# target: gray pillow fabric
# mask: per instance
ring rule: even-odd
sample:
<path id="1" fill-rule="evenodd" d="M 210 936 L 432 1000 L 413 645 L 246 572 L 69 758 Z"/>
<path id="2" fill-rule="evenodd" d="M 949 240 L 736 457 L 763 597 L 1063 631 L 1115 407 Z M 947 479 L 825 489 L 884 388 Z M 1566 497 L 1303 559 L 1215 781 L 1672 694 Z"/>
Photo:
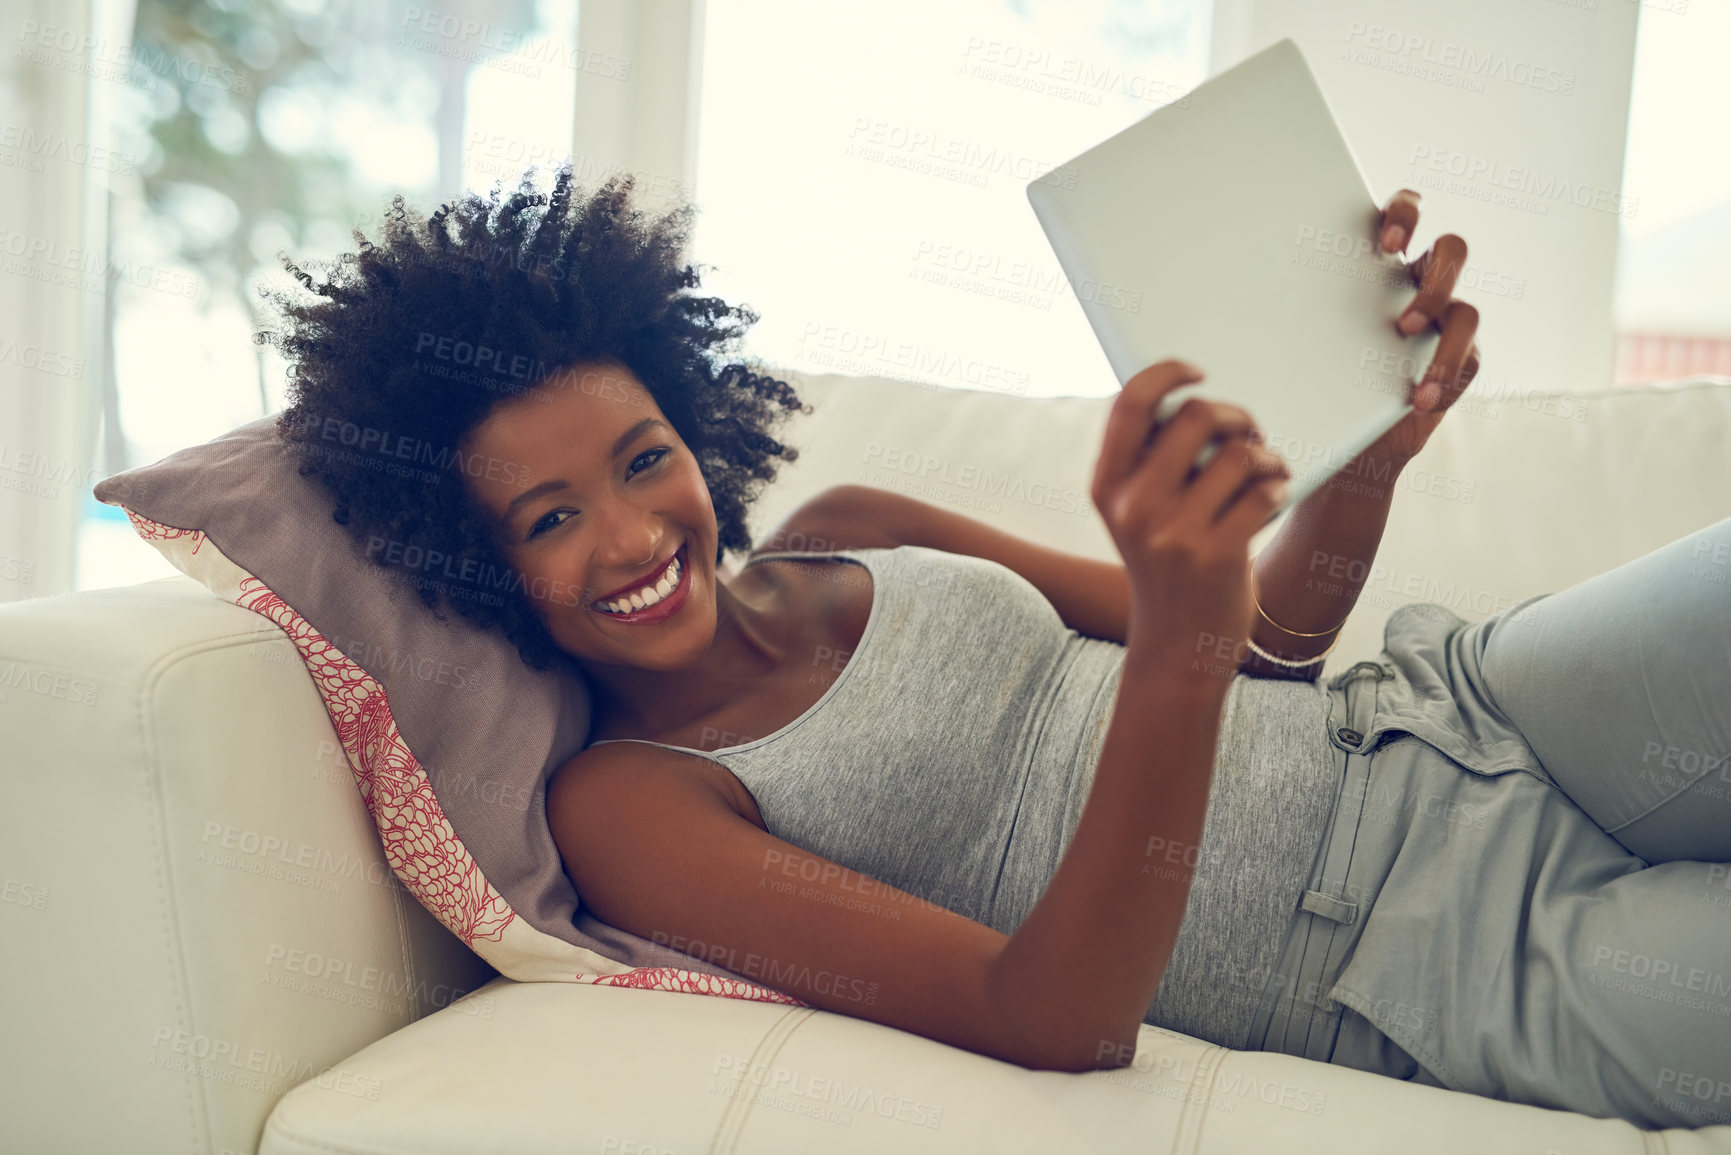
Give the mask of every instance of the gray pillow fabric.
<path id="1" fill-rule="evenodd" d="M 294 638 L 354 762 L 358 748 L 383 752 L 361 756 L 356 778 L 390 853 L 418 853 L 421 861 L 409 869 L 391 858 L 405 887 L 502 974 L 525 981 L 587 981 L 599 971 L 630 985 L 744 994 L 754 984 L 712 964 L 601 923 L 583 911 L 552 838 L 544 810 L 546 781 L 588 738 L 590 715 L 587 688 L 575 674 L 532 671 L 509 642 L 450 613 L 442 621 L 363 552 L 331 515 L 333 500 L 316 479 L 299 476 L 293 453 L 277 438 L 274 414 L 147 466 L 112 476 L 94 487 L 98 500 L 126 508 L 143 536 L 215 593 L 271 617 Z M 437 807 L 407 799 L 382 807 L 377 797 L 400 782 L 376 778 L 419 762 Z M 380 683 L 401 745 L 391 743 L 379 702 L 365 703 L 365 685 L 355 666 Z M 624 976 L 627 968 L 669 968 L 738 981 L 715 984 L 648 972 Z M 165 535 L 160 526 L 203 533 Z M 400 778 L 424 792 L 418 774 Z"/>

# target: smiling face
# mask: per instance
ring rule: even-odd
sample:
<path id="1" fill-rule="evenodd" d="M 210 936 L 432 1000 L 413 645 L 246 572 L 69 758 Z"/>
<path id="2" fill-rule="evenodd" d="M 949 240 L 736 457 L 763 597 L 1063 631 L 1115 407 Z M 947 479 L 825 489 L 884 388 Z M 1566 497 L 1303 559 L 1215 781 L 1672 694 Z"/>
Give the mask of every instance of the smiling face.
<path id="1" fill-rule="evenodd" d="M 532 393 L 500 404 L 462 440 L 463 453 L 515 467 L 468 472 L 465 482 L 476 501 L 499 521 L 507 560 L 523 577 L 529 596 L 559 647 L 582 661 L 669 671 L 689 664 L 711 644 L 715 633 L 717 527 L 710 494 L 696 461 L 647 390 L 626 367 L 614 365 L 577 366 L 538 386 Z"/>

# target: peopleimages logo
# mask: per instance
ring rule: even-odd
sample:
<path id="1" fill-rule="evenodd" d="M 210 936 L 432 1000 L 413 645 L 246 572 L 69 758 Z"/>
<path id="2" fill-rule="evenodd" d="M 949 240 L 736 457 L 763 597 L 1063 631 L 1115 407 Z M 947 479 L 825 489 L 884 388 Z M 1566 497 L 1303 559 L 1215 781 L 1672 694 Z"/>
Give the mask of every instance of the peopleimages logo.
<path id="1" fill-rule="evenodd" d="M 24 45 L 16 55 L 32 62 L 101 80 L 118 82 L 137 87 L 154 86 L 155 81 L 173 82 L 188 87 L 202 86 L 241 96 L 252 91 L 251 77 L 219 63 L 211 63 L 180 57 L 153 45 L 114 40 L 77 29 L 27 20 L 22 21 L 17 39 Z M 61 54 L 59 60 L 49 55 L 50 51 Z"/>
<path id="2" fill-rule="evenodd" d="M 582 589 L 560 580 L 537 577 L 531 580 L 513 568 L 448 554 L 440 550 L 372 535 L 366 544 L 366 556 L 383 564 L 415 572 L 416 583 L 424 587 L 438 586 L 455 596 L 465 596 L 464 589 L 472 593 L 486 591 L 497 593 L 510 589 L 534 600 L 576 607 L 583 603 Z M 480 599 L 489 604 L 502 604 L 502 599 Z"/>
<path id="3" fill-rule="evenodd" d="M 313 413 L 305 416 L 299 423 L 300 435 L 353 450 L 357 454 L 425 466 L 441 471 L 452 469 L 472 477 L 484 477 L 522 488 L 528 486 L 530 471 L 525 464 L 502 460 L 478 453 L 465 453 L 459 448 L 359 424 L 333 416 Z M 323 446 L 314 446 L 321 453 L 330 452 Z"/>
<path id="4" fill-rule="evenodd" d="M 11 338 L 0 337 L 0 364 L 12 363 L 22 368 L 76 380 L 83 377 L 86 366 L 86 360 L 68 353 L 58 352 L 35 344 L 23 344 Z"/>
<path id="5" fill-rule="evenodd" d="M 7 123 L 0 126 L 0 146 L 20 153 L 37 161 L 47 158 L 56 159 L 75 166 L 130 176 L 135 170 L 135 161 L 131 157 L 99 144 L 95 145 L 49 131 L 37 131 L 26 125 Z M 30 171 L 42 171 L 40 164 Z"/>
<path id="6" fill-rule="evenodd" d="M 434 358 L 522 380 L 536 380 L 546 376 L 547 368 L 544 362 L 521 354 L 512 354 L 485 345 L 423 331 L 417 334 L 416 354 L 430 353 Z"/>
<path id="7" fill-rule="evenodd" d="M 195 300 L 200 294 L 202 281 L 184 271 L 114 259 L 99 248 L 70 246 L 44 236 L 19 233 L 0 227 L 0 271 L 45 283 L 92 293 L 106 293 L 111 285 L 120 284 Z"/>
<path id="8" fill-rule="evenodd" d="M 1482 90 L 1482 81 L 1489 80 L 1504 81 L 1513 85 L 1566 96 L 1574 94 L 1577 79 L 1574 73 L 1491 50 L 1481 50 L 1448 40 L 1439 41 L 1427 33 L 1414 33 L 1353 20 L 1347 27 L 1346 42 L 1409 63 L 1426 65 L 1445 74 L 1457 74 L 1459 79 L 1477 82 L 1474 91 Z"/>
<path id="9" fill-rule="evenodd" d="M 1006 176 L 1019 181 L 1036 181 L 1068 188 L 1077 187 L 1076 171 L 1068 165 L 1054 166 L 1051 162 L 997 146 L 951 136 L 940 131 L 864 116 L 855 118 L 844 154 L 867 160 L 883 161 L 898 155 L 918 162 L 951 166 L 955 172 L 974 178 L 983 186 L 988 176 Z"/>
<path id="10" fill-rule="evenodd" d="M 1436 146 L 1414 145 L 1409 156 L 1411 184 L 1444 189 L 1458 195 L 1490 200 L 1540 215 L 1548 215 L 1551 203 L 1564 202 L 1577 207 L 1632 218 L 1636 217 L 1640 198 L 1624 196 L 1621 192 L 1557 174 Z"/>
<path id="11" fill-rule="evenodd" d="M 46 669 L 15 661 L 6 661 L 0 668 L 0 703 L 6 702 L 13 690 L 22 690 L 88 707 L 96 706 L 100 683 L 58 671 Z"/>
<path id="12" fill-rule="evenodd" d="M 1019 501 L 1072 514 L 1088 514 L 1092 508 L 1088 496 L 1071 489 L 1038 481 L 1030 483 L 1020 476 L 1007 472 L 995 473 L 992 469 L 872 441 L 863 449 L 862 464 L 869 468 L 873 467 L 925 483 L 941 483 L 1005 500 Z"/>
<path id="13" fill-rule="evenodd" d="M 1595 947 L 1591 964 L 1592 969 L 1605 969 L 1611 972 L 1721 999 L 1731 997 L 1731 972 L 1708 969 L 1675 960 L 1602 945 Z"/>
<path id="14" fill-rule="evenodd" d="M 804 1100 L 804 1105 L 823 1105 L 849 1112 L 859 1112 L 934 1130 L 941 1129 L 943 1113 L 941 1106 L 895 1093 L 878 1091 L 866 1085 L 817 1076 L 766 1062 L 755 1056 L 749 1060 L 742 1055 L 717 1055 L 711 1074 L 722 1078 L 724 1087 L 754 1090 L 758 1094 L 743 1096 L 770 1106 L 791 1109 L 776 1100 L 783 1096 L 792 1101 Z"/>

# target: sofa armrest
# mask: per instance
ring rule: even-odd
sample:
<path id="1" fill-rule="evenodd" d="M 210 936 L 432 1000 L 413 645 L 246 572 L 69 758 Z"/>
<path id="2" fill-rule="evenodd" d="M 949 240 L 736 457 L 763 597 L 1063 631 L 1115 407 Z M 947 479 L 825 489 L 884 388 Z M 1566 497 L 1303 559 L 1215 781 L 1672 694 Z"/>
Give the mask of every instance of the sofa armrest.
<path id="1" fill-rule="evenodd" d="M 277 1098 L 355 1051 L 473 990 L 496 974 L 397 885 L 321 702 L 291 643 L 274 625 L 179 578 L 0 606 L 0 897 L 0 975 L 8 990 L 6 1057 L 0 1099 L 9 1144 L 21 1150 L 251 1151 Z"/>

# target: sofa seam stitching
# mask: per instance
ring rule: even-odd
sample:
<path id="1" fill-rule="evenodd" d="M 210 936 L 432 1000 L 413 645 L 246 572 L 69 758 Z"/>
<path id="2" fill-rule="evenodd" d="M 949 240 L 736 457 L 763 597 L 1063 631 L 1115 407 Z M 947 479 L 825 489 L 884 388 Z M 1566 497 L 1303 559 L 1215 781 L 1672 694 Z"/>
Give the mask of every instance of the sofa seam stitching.
<path id="1" fill-rule="evenodd" d="M 186 959 L 185 937 L 174 888 L 174 878 L 168 850 L 166 792 L 157 732 L 152 722 L 155 716 L 154 703 L 163 675 L 187 654 L 208 648 L 208 640 L 183 646 L 159 656 L 146 668 L 137 685 L 135 704 L 138 727 L 145 753 L 145 788 L 154 813 L 152 848 L 158 892 L 158 905 L 171 972 L 175 985 L 174 998 L 179 1019 L 196 1034 Z M 184 1072 L 189 1130 L 200 1141 L 200 1149 L 208 1151 L 211 1145 L 209 1130 L 210 1103 L 193 1071 Z"/>
<path id="2" fill-rule="evenodd" d="M 770 1064 L 801 1024 L 816 1014 L 816 1009 L 808 1008 L 789 1008 L 762 1033 L 754 1047 L 746 1068 L 747 1077 L 760 1063 Z M 749 1093 L 743 1097 L 730 1097 L 728 1105 L 722 1114 L 709 1147 L 709 1155 L 729 1155 L 740 1150 L 740 1144 L 757 1097 Z"/>
<path id="3" fill-rule="evenodd" d="M 190 981 L 187 972 L 186 938 L 174 885 L 175 875 L 168 849 L 166 787 L 155 725 L 154 701 L 164 675 L 172 668 L 191 657 L 216 650 L 237 648 L 235 644 L 269 637 L 267 631 L 247 631 L 202 638 L 159 654 L 142 672 L 136 684 L 136 718 L 145 753 L 145 788 L 154 812 L 152 851 L 155 860 L 159 905 L 171 970 L 176 984 L 175 999 L 180 1019 L 196 1034 Z M 211 1102 L 195 1072 L 176 1072 L 185 1076 L 190 1132 L 202 1139 L 201 1150 L 211 1150 L 210 1120 Z"/>

